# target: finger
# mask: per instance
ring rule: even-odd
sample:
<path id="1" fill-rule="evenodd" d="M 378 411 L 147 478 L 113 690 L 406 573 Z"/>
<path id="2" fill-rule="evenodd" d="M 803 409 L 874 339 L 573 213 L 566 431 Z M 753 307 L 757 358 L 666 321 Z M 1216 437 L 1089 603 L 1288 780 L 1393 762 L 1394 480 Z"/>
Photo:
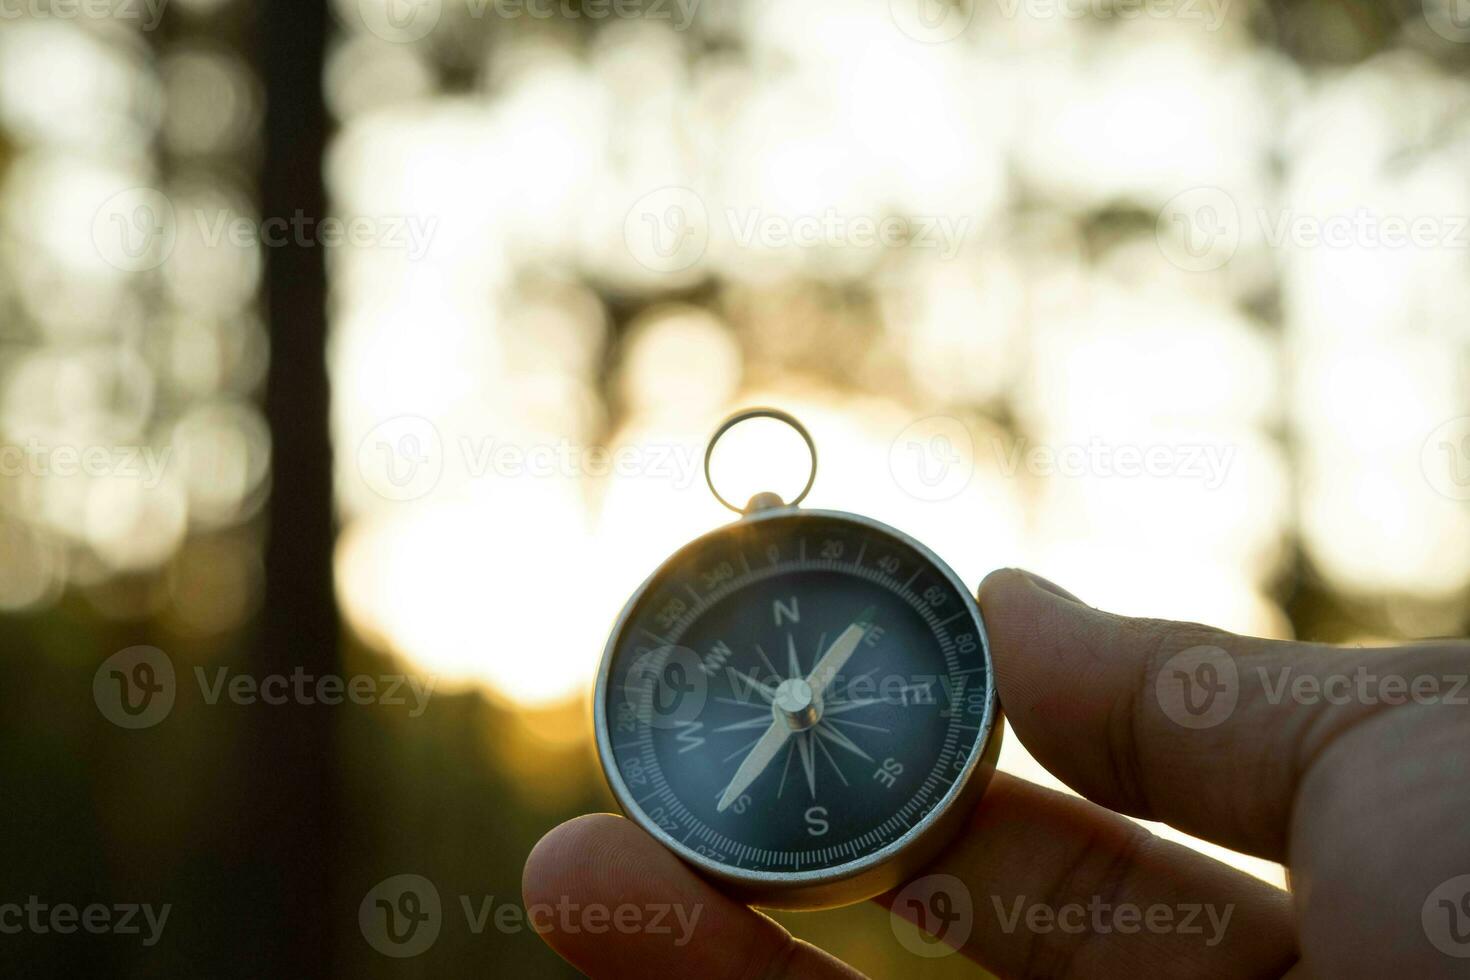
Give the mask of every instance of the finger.
<path id="1" fill-rule="evenodd" d="M 879 898 L 901 916 L 934 933 L 961 926 L 951 909 L 968 908 L 973 919 L 967 936 L 954 933 L 944 938 L 1000 977 L 1060 976 L 1097 978 L 1282 976 L 1297 959 L 1288 894 L 1182 846 L 1156 837 L 1132 821 L 1089 803 L 998 772 L 965 832 L 913 885 Z M 928 875 L 949 875 L 959 880 L 959 893 L 940 903 L 928 898 Z"/>
<path id="2" fill-rule="evenodd" d="M 820 950 L 791 936 L 774 921 L 721 894 L 632 822 L 606 813 L 577 818 L 552 830 L 532 849 L 523 875 L 523 896 L 529 922 L 560 955 L 593 978 L 697 977 L 762 980 L 850 980 L 862 975 Z"/>
<path id="3" fill-rule="evenodd" d="M 1171 825 L 1239 850 L 1282 860 L 1295 791 L 1310 768 L 1329 764 L 1335 742 L 1385 706 L 1365 698 L 1292 697 L 1302 679 L 1321 685 L 1346 680 L 1372 664 L 1378 673 L 1418 674 L 1435 667 L 1435 655 L 1421 650 L 1361 650 L 1240 637 L 1197 624 L 1120 617 L 1092 609 L 1055 586 L 1015 569 L 990 574 L 979 593 L 996 667 L 998 692 L 1012 727 L 1037 760 L 1085 796 L 1109 808 Z"/>

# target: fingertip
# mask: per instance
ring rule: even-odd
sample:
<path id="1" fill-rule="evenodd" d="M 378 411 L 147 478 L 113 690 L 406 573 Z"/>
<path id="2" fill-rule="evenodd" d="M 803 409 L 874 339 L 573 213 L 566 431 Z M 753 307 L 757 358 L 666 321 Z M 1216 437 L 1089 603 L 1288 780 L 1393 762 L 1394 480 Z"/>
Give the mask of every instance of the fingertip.
<path id="1" fill-rule="evenodd" d="M 1029 593 L 1039 590 L 1075 603 L 1082 602 L 1074 594 L 1037 574 L 1020 568 L 1008 567 L 992 571 L 983 581 L 978 592 L 982 607 L 988 602 L 999 604 L 1025 599 Z"/>
<path id="2" fill-rule="evenodd" d="M 990 573 L 982 583 L 978 596 L 989 637 L 1002 699 L 1016 702 L 1015 707 L 1030 701 L 1029 697 L 1017 699 L 1014 695 L 1025 694 L 1026 690 L 1007 692 L 1008 687 L 1028 688 L 1032 683 L 1032 673 L 1047 671 L 1054 666 L 1049 652 L 1071 633 L 1067 620 L 1094 612 L 1068 591 L 1022 569 L 1006 568 Z"/>
<path id="3" fill-rule="evenodd" d="M 544 835 L 531 850 L 525 862 L 522 879 L 522 897 L 527 907 L 557 896 L 578 893 L 586 886 L 586 872 L 590 860 L 614 847 L 621 836 L 621 825 L 627 823 L 621 818 L 607 812 L 579 816 L 555 827 Z"/>

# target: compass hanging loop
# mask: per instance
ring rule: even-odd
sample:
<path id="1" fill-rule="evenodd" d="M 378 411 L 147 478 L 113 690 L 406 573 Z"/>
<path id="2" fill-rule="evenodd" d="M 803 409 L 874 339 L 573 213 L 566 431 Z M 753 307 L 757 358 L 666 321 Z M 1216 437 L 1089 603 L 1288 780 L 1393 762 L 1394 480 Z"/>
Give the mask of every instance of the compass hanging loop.
<path id="1" fill-rule="evenodd" d="M 712 435 L 708 443 L 704 458 L 704 472 L 707 485 L 715 498 L 726 508 L 736 513 L 745 514 L 774 507 L 787 506 L 795 507 L 805 499 L 814 484 L 817 471 L 817 450 L 812 436 L 802 423 L 789 413 L 778 409 L 766 407 L 757 407 L 740 411 L 725 419 Z M 807 446 L 811 461 L 810 473 L 804 487 L 794 499 L 787 502 L 774 493 L 764 492 L 756 494 L 745 507 L 738 506 L 723 496 L 715 486 L 711 472 L 711 462 L 717 442 L 731 429 L 742 422 L 757 418 L 767 418 L 782 422 L 797 432 Z"/>

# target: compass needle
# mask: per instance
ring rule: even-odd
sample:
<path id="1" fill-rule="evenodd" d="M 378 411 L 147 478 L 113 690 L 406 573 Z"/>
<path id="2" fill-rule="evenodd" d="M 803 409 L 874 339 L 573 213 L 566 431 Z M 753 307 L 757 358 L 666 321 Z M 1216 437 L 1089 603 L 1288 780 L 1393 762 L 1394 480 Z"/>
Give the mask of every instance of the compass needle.
<path id="1" fill-rule="evenodd" d="M 762 716 L 733 723 L 714 728 L 712 732 L 719 733 L 768 727 L 770 723 L 769 716 L 763 714 Z"/>
<path id="2" fill-rule="evenodd" d="M 723 812 L 764 770 L 792 734 L 792 729 L 778 718 L 763 735 L 755 741 L 754 746 L 739 767 L 717 803 L 717 812 Z"/>
<path id="3" fill-rule="evenodd" d="M 834 679 L 853 655 L 866 632 L 872 626 L 875 609 L 870 606 L 863 610 L 852 624 L 846 628 L 816 664 L 806 680 L 818 697 Z"/>

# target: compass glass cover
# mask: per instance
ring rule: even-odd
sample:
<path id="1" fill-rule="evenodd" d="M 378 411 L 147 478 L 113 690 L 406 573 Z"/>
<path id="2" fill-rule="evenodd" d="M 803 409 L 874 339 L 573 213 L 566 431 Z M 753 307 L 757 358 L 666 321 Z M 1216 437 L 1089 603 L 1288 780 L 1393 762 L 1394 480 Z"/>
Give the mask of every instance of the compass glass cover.
<path id="1" fill-rule="evenodd" d="M 992 682 L 982 626 L 974 603 L 946 570 L 903 538 L 870 522 L 813 512 L 791 512 L 740 521 L 695 541 L 671 558 L 635 598 L 614 636 L 604 671 L 598 715 L 605 742 L 604 763 L 626 810 L 673 847 L 730 870 L 775 874 L 832 870 L 877 854 L 906 835 L 952 794 L 984 747 Z"/>

